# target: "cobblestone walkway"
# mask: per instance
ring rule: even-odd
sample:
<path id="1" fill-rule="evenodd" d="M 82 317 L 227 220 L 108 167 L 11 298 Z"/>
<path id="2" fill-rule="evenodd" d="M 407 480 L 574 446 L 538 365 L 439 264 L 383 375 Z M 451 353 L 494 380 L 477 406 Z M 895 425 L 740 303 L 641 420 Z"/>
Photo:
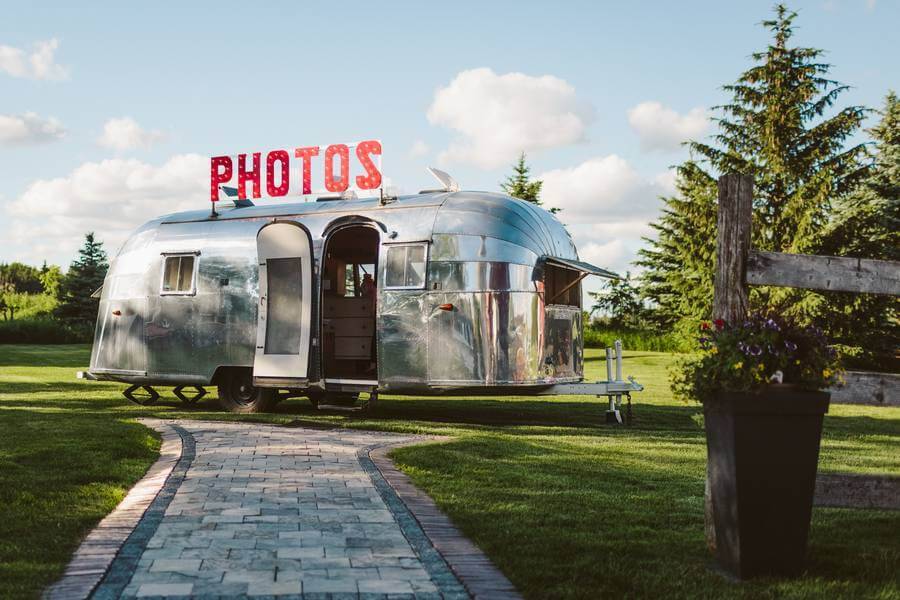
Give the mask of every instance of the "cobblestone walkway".
<path id="1" fill-rule="evenodd" d="M 371 432 L 299 429 L 250 424 L 182 422 L 174 426 L 184 441 L 182 456 L 166 484 L 118 554 L 92 597 L 253 596 L 283 596 L 309 599 L 372 598 L 469 598 L 464 588 L 368 458 L 365 449 L 410 438 Z"/>

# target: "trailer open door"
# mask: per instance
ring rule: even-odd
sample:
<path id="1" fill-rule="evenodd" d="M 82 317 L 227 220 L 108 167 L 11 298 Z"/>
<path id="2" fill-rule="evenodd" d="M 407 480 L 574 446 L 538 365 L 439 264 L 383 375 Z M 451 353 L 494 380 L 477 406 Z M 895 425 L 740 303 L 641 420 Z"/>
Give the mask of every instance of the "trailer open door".
<path id="1" fill-rule="evenodd" d="M 312 289 L 311 237 L 304 227 L 294 222 L 284 221 L 268 224 L 261 228 L 257 236 L 257 244 L 259 263 L 259 303 L 257 341 L 253 371 L 254 384 L 263 387 L 302 387 L 308 382 Z"/>

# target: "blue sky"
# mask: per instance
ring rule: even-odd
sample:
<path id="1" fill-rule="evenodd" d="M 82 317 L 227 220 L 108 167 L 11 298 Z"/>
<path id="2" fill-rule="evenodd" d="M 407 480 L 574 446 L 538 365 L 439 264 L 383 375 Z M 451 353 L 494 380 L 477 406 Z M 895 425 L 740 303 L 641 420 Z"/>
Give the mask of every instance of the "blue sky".
<path id="1" fill-rule="evenodd" d="M 265 8 L 234 2 L 74 3 L 0 2 L 0 221 L 0 261 L 69 263 L 85 230 L 94 228 L 113 250 L 129 231 L 150 217 L 182 208 L 205 207 L 208 182 L 205 159 L 212 154 L 378 138 L 384 143 L 384 173 L 403 192 L 434 186 L 424 167 L 434 164 L 452 173 L 465 189 L 496 190 L 517 148 L 527 150 L 534 174 L 545 176 L 547 202 L 560 206 L 585 259 L 617 269 L 626 269 L 659 205 L 657 195 L 672 188 L 667 168 L 686 157 L 676 141 L 684 136 L 708 136 L 708 108 L 724 100 L 720 86 L 734 80 L 769 39 L 758 23 L 771 15 L 771 1 L 725 3 L 711 1 L 641 2 L 266 3 Z M 799 13 L 796 43 L 826 48 L 835 78 L 853 86 L 841 102 L 879 107 L 886 92 L 900 83 L 896 24 L 900 22 L 900 2 L 885 0 L 818 0 L 791 4 Z"/>

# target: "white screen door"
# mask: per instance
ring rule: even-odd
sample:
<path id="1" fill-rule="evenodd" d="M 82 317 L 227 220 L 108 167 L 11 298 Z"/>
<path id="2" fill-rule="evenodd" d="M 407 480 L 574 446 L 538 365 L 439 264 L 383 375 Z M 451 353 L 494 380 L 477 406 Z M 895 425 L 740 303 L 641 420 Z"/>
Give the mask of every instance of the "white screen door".
<path id="1" fill-rule="evenodd" d="M 260 379 L 257 384 L 265 385 L 265 378 L 276 380 L 283 385 L 291 380 L 299 382 L 307 379 L 311 315 L 311 298 L 312 266 L 310 240 L 307 232 L 297 224 L 288 222 L 277 222 L 265 226 L 258 232 L 257 243 L 259 262 L 259 282 L 260 298 L 257 342 L 253 376 Z"/>

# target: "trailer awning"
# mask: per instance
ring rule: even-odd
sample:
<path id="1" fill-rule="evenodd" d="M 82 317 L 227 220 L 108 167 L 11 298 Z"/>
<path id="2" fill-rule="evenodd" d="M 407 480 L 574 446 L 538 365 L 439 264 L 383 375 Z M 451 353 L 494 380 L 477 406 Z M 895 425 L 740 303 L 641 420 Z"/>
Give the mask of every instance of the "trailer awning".
<path id="1" fill-rule="evenodd" d="M 580 272 L 589 275 L 594 275 L 611 279 L 621 279 L 621 276 L 611 271 L 597 267 L 589 263 L 576 260 L 545 256 L 543 263 Z"/>

